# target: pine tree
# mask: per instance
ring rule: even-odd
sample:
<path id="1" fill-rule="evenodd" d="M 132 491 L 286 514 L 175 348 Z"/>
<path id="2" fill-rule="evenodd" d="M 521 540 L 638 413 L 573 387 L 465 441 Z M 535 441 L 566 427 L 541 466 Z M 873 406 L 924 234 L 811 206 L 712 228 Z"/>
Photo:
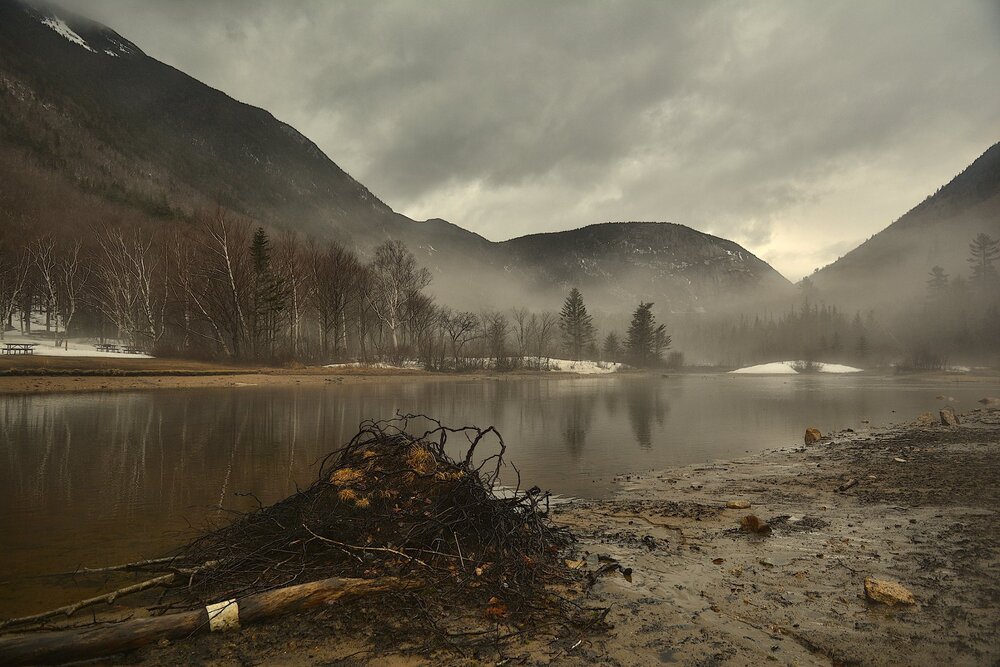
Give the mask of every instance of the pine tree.
<path id="1" fill-rule="evenodd" d="M 927 282 L 928 290 L 932 296 L 937 296 L 948 287 L 949 278 L 948 274 L 944 271 L 943 267 L 937 265 L 931 268 L 930 277 Z"/>
<path id="2" fill-rule="evenodd" d="M 984 291 L 997 281 L 997 273 L 993 263 L 1000 255 L 1000 240 L 996 240 L 984 233 L 979 233 L 970 244 L 970 256 L 968 261 L 972 266 L 972 283 L 979 289 Z"/>
<path id="3" fill-rule="evenodd" d="M 625 346 L 630 362 L 637 367 L 649 367 L 660 361 L 662 353 L 669 348 L 671 341 L 670 336 L 666 334 L 665 325 L 657 325 L 651 309 L 654 304 L 641 302 L 633 314 L 626 338 Z"/>
<path id="4" fill-rule="evenodd" d="M 592 322 L 592 318 L 588 313 L 582 295 L 578 289 L 574 287 L 569 293 L 560 312 L 560 329 L 562 330 L 564 345 L 573 360 L 580 360 L 588 345 L 594 341 L 595 335 L 595 329 Z"/>
<path id="5" fill-rule="evenodd" d="M 250 327 L 254 352 L 258 358 L 265 352 L 270 356 L 274 356 L 273 343 L 277 333 L 278 316 L 285 309 L 283 283 L 273 270 L 271 263 L 270 239 L 263 227 L 258 227 L 254 234 L 251 244 L 251 255 L 253 266 L 253 298 Z"/>
<path id="6" fill-rule="evenodd" d="M 605 361 L 615 361 L 621 356 L 621 344 L 616 333 L 612 332 L 605 337 L 602 348 Z"/>

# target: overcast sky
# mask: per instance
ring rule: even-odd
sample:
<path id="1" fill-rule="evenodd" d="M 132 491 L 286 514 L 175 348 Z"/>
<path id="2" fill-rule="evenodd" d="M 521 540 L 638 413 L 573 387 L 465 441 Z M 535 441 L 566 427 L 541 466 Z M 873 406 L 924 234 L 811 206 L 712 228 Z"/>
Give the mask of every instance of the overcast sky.
<path id="1" fill-rule="evenodd" d="M 800 2 L 612 1 L 595 2 L 423 0 L 366 2 L 221 0 L 63 0 L 63 5 L 111 26 L 152 55 L 241 100 L 267 109 L 314 140 L 331 158 L 395 209 L 414 218 L 442 217 L 495 240 L 613 220 L 669 220 L 735 240 L 795 280 L 851 249 L 947 182 L 1000 137 L 1000 4 L 997 0 Z"/>

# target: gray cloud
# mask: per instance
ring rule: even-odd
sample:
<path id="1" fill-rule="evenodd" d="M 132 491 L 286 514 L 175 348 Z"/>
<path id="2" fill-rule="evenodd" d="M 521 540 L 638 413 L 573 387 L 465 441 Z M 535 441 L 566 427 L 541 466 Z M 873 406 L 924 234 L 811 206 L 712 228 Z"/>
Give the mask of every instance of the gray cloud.
<path id="1" fill-rule="evenodd" d="M 444 2 L 272 2 L 76 0 L 72 8 L 114 27 L 154 56 L 242 100 L 266 108 L 316 141 L 334 160 L 398 210 L 417 218 L 440 216 L 495 239 L 610 220 L 670 220 L 737 240 L 794 279 L 833 259 L 846 240 L 868 237 L 935 189 L 1000 138 L 1000 89 L 994 82 L 1000 63 L 1000 6 L 990 0 L 803 3 L 667 2 L 636 0 L 613 2 Z"/>

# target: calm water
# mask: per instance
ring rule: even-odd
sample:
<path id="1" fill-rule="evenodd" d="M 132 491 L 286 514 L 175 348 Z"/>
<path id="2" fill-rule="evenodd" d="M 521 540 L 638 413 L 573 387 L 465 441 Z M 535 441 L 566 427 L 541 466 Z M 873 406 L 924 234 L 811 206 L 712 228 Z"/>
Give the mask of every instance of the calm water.
<path id="1" fill-rule="evenodd" d="M 610 493 L 614 474 L 731 457 L 764 448 L 798 443 L 807 424 L 828 430 L 909 419 L 942 405 L 935 395 L 950 395 L 959 409 L 973 409 L 981 396 L 1000 394 L 997 385 L 923 382 L 919 380 L 849 376 L 766 377 L 707 375 L 700 376 L 549 379 L 531 377 L 461 381 L 407 380 L 302 388 L 241 388 L 0 397 L 0 616 L 47 607 L 66 594 L 26 575 L 120 562 L 157 555 L 181 542 L 195 527 L 224 516 L 222 508 L 247 508 L 248 499 L 235 494 L 250 492 L 269 503 L 314 480 L 316 460 L 354 435 L 362 418 L 393 415 L 396 410 L 430 413 L 447 424 L 495 425 L 506 438 L 509 459 L 519 468 L 524 486 L 537 485 L 563 495 L 597 497 Z"/>

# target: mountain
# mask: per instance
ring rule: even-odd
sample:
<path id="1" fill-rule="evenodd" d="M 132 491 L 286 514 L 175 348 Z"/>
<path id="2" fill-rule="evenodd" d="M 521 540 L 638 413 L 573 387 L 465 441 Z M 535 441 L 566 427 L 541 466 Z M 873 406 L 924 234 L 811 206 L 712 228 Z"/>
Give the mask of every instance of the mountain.
<path id="1" fill-rule="evenodd" d="M 752 286 L 756 291 L 780 295 L 788 292 L 788 281 L 768 264 L 734 242 L 699 232 L 678 224 L 649 222 L 601 223 L 563 232 L 533 234 L 501 243 L 511 265 L 520 267 L 537 289 L 547 285 L 576 285 L 591 299 L 601 303 L 635 303 L 637 296 L 657 302 L 666 309 L 680 311 L 700 308 L 701 301 L 718 305 L 739 297 L 745 288 Z"/>
<path id="2" fill-rule="evenodd" d="M 928 275 L 932 266 L 941 265 L 952 277 L 969 276 L 969 242 L 981 232 L 1000 240 L 1000 142 L 990 148 L 951 181 L 880 232 L 838 260 L 809 277 L 823 300 L 856 308 L 879 308 L 925 295 Z"/>
<path id="3" fill-rule="evenodd" d="M 495 243 L 440 218 L 419 222 L 397 213 L 330 159 L 313 142 L 266 111 L 238 101 L 145 54 L 140 47 L 107 27 L 48 4 L 0 0 L 0 182 L 0 224 L 25 224 L 37 229 L 84 228 L 93 222 L 193 220 L 196 211 L 223 207 L 273 230 L 288 230 L 319 239 L 336 238 L 364 254 L 387 237 L 402 240 L 435 275 L 431 290 L 449 305 L 472 309 L 525 305 L 555 309 L 569 286 L 580 285 L 594 310 L 616 313 L 630 311 L 639 300 L 654 301 L 673 311 L 713 308 L 730 301 L 769 296 L 773 290 L 788 291 L 791 285 L 768 265 L 734 243 L 675 224 L 635 223 L 606 224 Z"/>

